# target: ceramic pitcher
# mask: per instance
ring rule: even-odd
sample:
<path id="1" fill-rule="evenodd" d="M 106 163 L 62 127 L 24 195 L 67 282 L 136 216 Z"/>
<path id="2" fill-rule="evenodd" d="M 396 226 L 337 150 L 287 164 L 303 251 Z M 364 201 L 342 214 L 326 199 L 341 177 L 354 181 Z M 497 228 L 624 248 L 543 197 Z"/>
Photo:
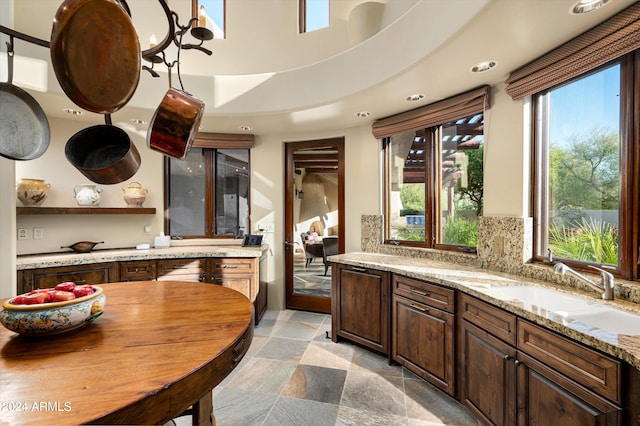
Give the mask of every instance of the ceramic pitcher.
<path id="1" fill-rule="evenodd" d="M 98 206 L 100 202 L 102 189 L 96 188 L 96 185 L 90 184 L 83 184 L 79 185 L 76 185 L 73 190 L 74 192 L 74 196 L 79 206 Z"/>

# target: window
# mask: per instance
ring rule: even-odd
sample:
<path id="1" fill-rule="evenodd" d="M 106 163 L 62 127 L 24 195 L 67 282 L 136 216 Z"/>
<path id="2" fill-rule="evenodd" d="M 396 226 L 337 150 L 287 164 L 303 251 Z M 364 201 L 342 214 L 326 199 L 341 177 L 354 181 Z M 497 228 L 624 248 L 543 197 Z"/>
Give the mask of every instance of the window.
<path id="1" fill-rule="evenodd" d="M 192 16 L 199 18 L 198 26 L 204 26 L 201 24 L 205 23 L 205 27 L 212 31 L 214 35 L 214 39 L 225 39 L 225 22 L 226 0 L 192 0 Z"/>
<path id="2" fill-rule="evenodd" d="M 328 27 L 329 23 L 330 0 L 299 0 L 299 32 L 302 33 L 309 32 Z"/>
<path id="3" fill-rule="evenodd" d="M 408 131 L 384 138 L 385 155 L 386 209 L 386 239 L 394 243 L 449 249 L 473 251 L 477 245 L 477 219 L 482 213 L 483 186 L 483 136 L 484 114 L 480 112 L 435 126 L 415 131 Z"/>
<path id="4" fill-rule="evenodd" d="M 538 259 L 547 257 L 550 249 L 553 257 L 576 265 L 597 264 L 629 278 L 634 276 L 633 260 L 637 237 L 632 230 L 638 226 L 637 207 L 637 193 L 631 188 L 638 174 L 632 166 L 634 155 L 638 148 L 637 132 L 629 131 L 633 126 L 633 117 L 640 113 L 633 87 L 634 68 L 638 68 L 638 55 L 632 53 L 582 76 L 534 95 L 536 115 L 535 135 L 536 187 L 534 216 L 537 230 L 535 247 Z"/>
<path id="5" fill-rule="evenodd" d="M 167 157 L 166 164 L 168 181 L 166 186 L 167 196 L 167 232 L 172 235 L 178 235 L 184 237 L 213 237 L 238 236 L 249 232 L 249 149 L 226 149 L 192 148 L 184 160 Z"/>

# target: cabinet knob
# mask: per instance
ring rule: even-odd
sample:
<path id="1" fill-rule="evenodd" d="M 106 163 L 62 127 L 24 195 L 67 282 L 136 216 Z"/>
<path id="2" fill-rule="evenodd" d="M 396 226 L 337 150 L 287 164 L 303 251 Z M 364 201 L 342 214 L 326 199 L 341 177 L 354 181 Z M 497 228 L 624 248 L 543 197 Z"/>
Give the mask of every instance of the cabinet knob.
<path id="1" fill-rule="evenodd" d="M 516 367 L 520 365 L 522 363 L 518 360 L 515 360 L 514 363 Z"/>
<path id="2" fill-rule="evenodd" d="M 507 355 L 504 356 L 504 360 L 508 360 L 512 359 L 512 356 L 507 354 Z"/>

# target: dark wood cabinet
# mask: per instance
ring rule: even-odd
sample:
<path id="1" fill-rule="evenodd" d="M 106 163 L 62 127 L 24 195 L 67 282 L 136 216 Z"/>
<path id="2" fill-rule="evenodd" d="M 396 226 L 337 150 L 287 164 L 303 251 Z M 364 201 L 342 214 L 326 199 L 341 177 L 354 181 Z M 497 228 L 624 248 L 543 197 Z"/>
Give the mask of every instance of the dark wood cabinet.
<path id="1" fill-rule="evenodd" d="M 362 345 L 381 353 L 390 356 L 390 291 L 390 274 L 387 272 L 350 266 L 339 265 L 334 269 L 332 291 L 332 340 L 336 342 L 343 338 Z"/>
<path id="2" fill-rule="evenodd" d="M 30 269 L 23 270 L 21 276 L 22 280 L 18 282 L 18 295 L 39 288 L 51 288 L 61 282 L 71 281 L 95 285 L 117 281 L 119 280 L 117 263 L 97 263 L 78 266 L 70 266 Z"/>
<path id="3" fill-rule="evenodd" d="M 119 262 L 119 281 L 132 281 L 155 280 L 156 276 L 156 260 L 146 260 L 144 261 L 133 261 Z"/>
<path id="4" fill-rule="evenodd" d="M 210 275 L 210 281 L 215 284 L 221 285 L 225 287 L 233 289 L 243 294 L 251 301 L 255 301 L 259 288 L 259 279 L 257 269 L 256 259 L 252 258 L 212 258 L 208 260 L 208 268 Z"/>
<path id="5" fill-rule="evenodd" d="M 543 425 L 552 425 L 575 426 L 592 425 L 613 426 L 622 425 L 623 410 L 619 407 L 597 395 L 545 365 L 520 352 L 517 357 L 520 363 L 517 369 L 518 399 L 518 425 L 524 426 Z"/>
<path id="6" fill-rule="evenodd" d="M 394 275 L 393 282 L 392 333 L 392 359 L 453 396 L 455 388 L 454 372 L 455 360 L 455 338 L 454 291 L 424 282 Z"/>
<path id="7" fill-rule="evenodd" d="M 207 259 L 193 258 L 187 259 L 176 259 L 156 260 L 156 281 L 163 281 L 171 280 L 175 281 L 183 281 L 206 282 L 208 281 L 207 263 L 206 264 Z"/>
<path id="8" fill-rule="evenodd" d="M 458 337 L 458 399 L 484 424 L 501 426 L 516 425 L 516 395 L 515 391 L 516 367 L 514 361 L 516 357 L 516 349 L 470 323 L 466 321 L 461 321 Z"/>
<path id="9" fill-rule="evenodd" d="M 605 425 L 610 426 L 623 424 L 621 362 L 597 351 L 563 337 L 511 314 L 466 295 L 460 295 L 459 349 L 458 358 L 459 386 L 458 397 L 485 425 L 516 425 L 521 426 L 554 424 L 571 426 L 586 425 Z M 501 323 L 503 328 L 493 327 Z"/>
<path id="10" fill-rule="evenodd" d="M 140 281 L 157 280 L 192 281 L 214 283 L 239 291 L 254 303 L 256 325 L 267 310 L 267 255 L 260 258 L 199 258 L 153 259 L 78 265 L 21 270 L 17 271 L 17 293 L 21 294 L 37 288 L 50 288 L 63 281 L 85 282 L 89 284 L 98 284 L 122 281 Z"/>

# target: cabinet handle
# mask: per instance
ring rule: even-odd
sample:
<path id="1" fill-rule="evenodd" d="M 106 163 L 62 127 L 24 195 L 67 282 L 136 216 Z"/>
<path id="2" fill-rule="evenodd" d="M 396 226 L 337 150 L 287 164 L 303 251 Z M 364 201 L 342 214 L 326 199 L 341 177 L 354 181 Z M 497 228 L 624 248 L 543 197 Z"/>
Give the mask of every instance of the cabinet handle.
<path id="1" fill-rule="evenodd" d="M 427 296 L 427 297 L 431 294 L 428 292 L 424 291 L 413 288 L 411 288 L 410 291 L 411 293 L 416 294 L 422 296 Z"/>
<path id="2" fill-rule="evenodd" d="M 507 355 L 504 356 L 504 360 L 508 360 L 512 359 L 512 356 L 511 356 L 507 354 Z"/>
<path id="3" fill-rule="evenodd" d="M 411 303 L 413 304 L 410 304 L 411 307 L 422 312 L 429 312 L 429 309 L 422 306 L 418 305 Z"/>
<path id="4" fill-rule="evenodd" d="M 518 360 L 515 360 L 514 363 L 516 367 L 520 365 L 522 363 Z"/>
<path id="5" fill-rule="evenodd" d="M 223 269 L 237 269 L 238 267 L 238 265 L 225 265 L 224 264 Z"/>
<path id="6" fill-rule="evenodd" d="M 357 272 L 367 272 L 367 269 L 363 268 L 354 267 L 350 267 L 349 270 Z"/>

